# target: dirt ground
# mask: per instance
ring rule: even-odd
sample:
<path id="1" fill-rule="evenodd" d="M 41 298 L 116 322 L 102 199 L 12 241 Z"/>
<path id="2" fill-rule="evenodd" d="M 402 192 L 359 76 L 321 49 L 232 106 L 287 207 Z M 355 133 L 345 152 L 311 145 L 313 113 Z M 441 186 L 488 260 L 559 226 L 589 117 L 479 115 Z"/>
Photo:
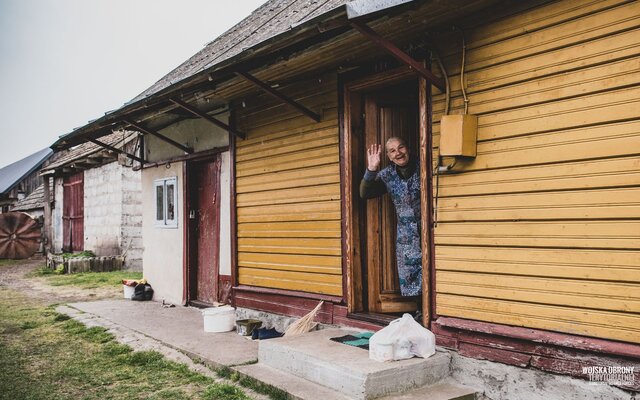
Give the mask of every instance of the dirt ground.
<path id="1" fill-rule="evenodd" d="M 5 286 L 19 291 L 27 295 L 41 300 L 50 304 L 75 302 L 102 299 L 122 297 L 122 291 L 118 288 L 105 287 L 92 289 L 88 289 L 72 286 L 52 286 L 48 284 L 46 277 L 29 277 L 27 275 L 45 264 L 44 258 L 40 257 L 33 257 L 30 259 L 20 260 L 11 265 L 5 266 L 0 266 L 0 286 Z"/>

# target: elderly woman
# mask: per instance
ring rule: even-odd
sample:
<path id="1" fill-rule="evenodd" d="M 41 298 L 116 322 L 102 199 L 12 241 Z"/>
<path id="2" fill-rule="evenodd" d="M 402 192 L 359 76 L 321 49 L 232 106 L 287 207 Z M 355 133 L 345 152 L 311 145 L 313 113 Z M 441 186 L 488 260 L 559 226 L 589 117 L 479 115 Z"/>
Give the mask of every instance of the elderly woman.
<path id="1" fill-rule="evenodd" d="M 367 150 L 367 169 L 360 185 L 360 196 L 365 199 L 375 198 L 389 192 L 394 205 L 397 217 L 396 259 L 401 292 L 402 296 L 417 296 L 421 294 L 422 280 L 421 219 L 420 196 L 420 171 L 417 160 L 412 158 L 404 140 L 397 137 L 391 137 L 386 142 L 385 147 L 387 156 L 391 162 L 389 166 L 378 172 L 380 165 L 382 148 L 379 144 L 371 145 Z"/>

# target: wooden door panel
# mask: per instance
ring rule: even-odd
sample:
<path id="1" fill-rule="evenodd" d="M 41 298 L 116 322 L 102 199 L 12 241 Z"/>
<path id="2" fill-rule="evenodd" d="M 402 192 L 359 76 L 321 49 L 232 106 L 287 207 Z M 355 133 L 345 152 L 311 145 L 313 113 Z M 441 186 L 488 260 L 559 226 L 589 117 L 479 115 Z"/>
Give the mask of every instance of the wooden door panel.
<path id="1" fill-rule="evenodd" d="M 218 301 L 219 247 L 219 228 L 220 208 L 219 204 L 220 190 L 219 184 L 220 166 L 220 160 L 218 156 L 213 160 L 193 163 L 190 168 L 190 203 L 189 211 L 194 216 L 190 220 L 190 231 L 194 238 L 190 242 L 189 256 L 190 262 L 190 292 L 189 299 L 208 304 Z"/>
<path id="2" fill-rule="evenodd" d="M 84 175 L 82 171 L 73 175 L 68 176 L 63 179 L 63 250 L 71 252 L 76 251 L 82 251 L 84 246 Z"/>

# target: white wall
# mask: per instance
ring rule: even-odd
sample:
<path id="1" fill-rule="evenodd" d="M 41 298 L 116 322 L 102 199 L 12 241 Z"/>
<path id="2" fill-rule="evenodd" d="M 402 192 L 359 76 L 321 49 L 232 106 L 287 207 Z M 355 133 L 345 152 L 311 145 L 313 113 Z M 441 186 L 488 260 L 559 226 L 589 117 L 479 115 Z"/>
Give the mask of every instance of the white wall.
<path id="1" fill-rule="evenodd" d="M 203 119 L 191 119 L 181 121 L 159 131 L 163 135 L 170 138 L 179 143 L 193 148 L 196 153 L 218 147 L 228 146 L 228 132 Z M 181 150 L 151 135 L 145 135 L 145 147 L 146 159 L 150 162 L 155 162 L 185 155 Z M 228 113 L 216 116 L 217 119 L 225 123 L 228 121 Z"/>
<path id="2" fill-rule="evenodd" d="M 97 168 L 86 170 L 84 174 L 84 249 L 93 251 L 97 256 L 125 255 L 125 268 L 131 270 L 142 270 L 142 211 L 141 188 L 141 172 L 122 165 L 118 162 L 113 162 Z"/>
<path id="3" fill-rule="evenodd" d="M 84 249 L 92 251 L 99 256 L 108 256 L 120 254 L 120 232 L 122 209 L 122 203 L 121 166 L 115 161 L 100 167 L 84 170 Z"/>
<path id="4" fill-rule="evenodd" d="M 122 167 L 121 182 L 122 209 L 120 233 L 120 247 L 125 255 L 126 268 L 131 270 L 142 271 L 143 255 L 142 227 L 143 215 L 141 171 L 134 171 L 132 168 Z"/>
<path id="5" fill-rule="evenodd" d="M 183 186 L 183 162 L 177 162 L 156 167 L 142 169 L 142 194 L 143 218 L 142 222 L 143 254 L 143 272 L 144 276 L 152 286 L 154 290 L 154 300 L 165 300 L 170 303 L 181 304 L 182 300 L 184 283 L 183 276 L 184 241 L 183 236 L 184 225 L 183 221 L 184 211 Z M 155 226 L 155 206 L 154 179 L 177 177 L 177 183 L 176 188 L 178 197 L 177 212 L 178 224 L 177 228 L 161 228 Z"/>
<path id="6" fill-rule="evenodd" d="M 53 190 L 55 202 L 52 211 L 52 217 L 51 221 L 52 225 L 51 233 L 52 237 L 52 249 L 54 253 L 58 253 L 62 252 L 63 240 L 62 230 L 63 228 L 62 220 L 63 208 L 63 178 L 54 178 L 54 185 Z"/>
<path id="7" fill-rule="evenodd" d="M 230 208 L 230 175 L 231 171 L 230 160 L 230 154 L 228 151 L 221 154 L 221 160 L 220 193 L 220 251 L 219 262 L 221 275 L 231 275 L 231 249 Z"/>

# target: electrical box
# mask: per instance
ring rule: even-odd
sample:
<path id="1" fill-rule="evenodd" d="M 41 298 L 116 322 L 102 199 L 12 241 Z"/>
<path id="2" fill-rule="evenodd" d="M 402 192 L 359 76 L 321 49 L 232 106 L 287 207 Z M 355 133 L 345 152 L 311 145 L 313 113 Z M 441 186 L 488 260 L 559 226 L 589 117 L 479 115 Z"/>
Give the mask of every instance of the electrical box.
<path id="1" fill-rule="evenodd" d="M 453 156 L 476 157 L 477 127 L 477 115 L 444 115 L 441 119 L 440 134 L 441 132 L 440 143 L 440 156 Z"/>

